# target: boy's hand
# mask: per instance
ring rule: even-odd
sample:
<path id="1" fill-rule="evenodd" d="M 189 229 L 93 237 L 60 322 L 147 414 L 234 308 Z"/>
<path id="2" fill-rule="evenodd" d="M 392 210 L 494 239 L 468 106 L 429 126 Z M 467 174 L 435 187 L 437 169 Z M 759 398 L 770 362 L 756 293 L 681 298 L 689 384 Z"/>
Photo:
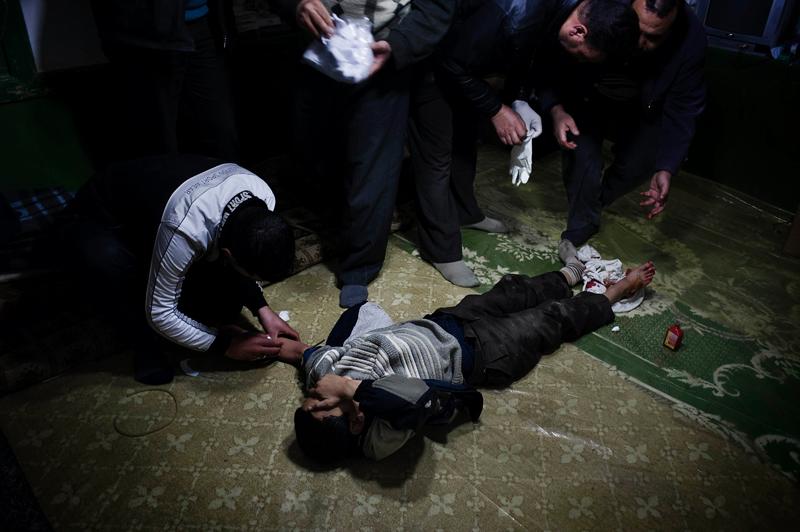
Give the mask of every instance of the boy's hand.
<path id="1" fill-rule="evenodd" d="M 313 411 L 322 410 L 329 410 L 338 406 L 344 410 L 351 404 L 356 391 L 362 381 L 339 376 L 332 374 L 327 374 L 318 381 L 315 387 L 309 390 L 310 395 L 320 399 L 309 408 Z"/>
<path id="2" fill-rule="evenodd" d="M 280 345 L 280 350 L 276 357 L 280 361 L 296 367 L 301 367 L 303 353 L 309 346 L 305 343 L 285 338 L 278 338 L 277 341 Z"/>

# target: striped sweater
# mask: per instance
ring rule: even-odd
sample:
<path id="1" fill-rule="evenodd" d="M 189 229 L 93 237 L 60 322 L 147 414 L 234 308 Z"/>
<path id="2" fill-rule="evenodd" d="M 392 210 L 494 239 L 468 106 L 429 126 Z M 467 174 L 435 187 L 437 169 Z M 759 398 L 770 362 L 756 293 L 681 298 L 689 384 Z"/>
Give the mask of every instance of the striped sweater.
<path id="1" fill-rule="evenodd" d="M 342 347 L 323 346 L 317 349 L 305 362 L 307 389 L 312 388 L 321 377 L 329 373 L 361 380 L 374 380 L 393 374 L 422 379 L 433 379 L 459 384 L 463 383 L 461 349 L 457 340 L 433 321 L 421 319 L 392 325 L 371 331 L 346 341 Z"/>

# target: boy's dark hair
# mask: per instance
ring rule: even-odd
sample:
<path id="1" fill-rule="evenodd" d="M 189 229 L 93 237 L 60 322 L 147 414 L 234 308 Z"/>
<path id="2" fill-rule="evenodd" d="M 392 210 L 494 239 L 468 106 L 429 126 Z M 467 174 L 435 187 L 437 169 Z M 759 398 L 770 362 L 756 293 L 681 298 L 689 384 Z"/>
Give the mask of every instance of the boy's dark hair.
<path id="1" fill-rule="evenodd" d="M 580 6 L 579 18 L 586 26 L 588 31 L 586 39 L 590 46 L 603 53 L 609 58 L 620 58 L 631 54 L 636 48 L 640 34 L 638 17 L 633 9 L 629 0 L 585 0 Z"/>
<path id="2" fill-rule="evenodd" d="M 310 412 L 299 408 L 295 411 L 294 422 L 296 439 L 299 446 L 305 455 L 320 463 L 331 463 L 347 457 L 359 454 L 358 440 L 360 436 L 351 434 L 347 415 L 325 417 L 321 421 L 314 418 Z"/>
<path id="3" fill-rule="evenodd" d="M 263 201 L 253 198 L 239 205 L 230 215 L 223 227 L 219 243 L 220 247 L 228 248 L 236 263 L 248 273 L 262 280 L 273 282 L 280 280 L 291 273 L 294 262 L 295 242 L 292 230 L 281 216 L 269 210 Z"/>
<path id="4" fill-rule="evenodd" d="M 645 4 L 646 10 L 653 12 L 660 18 L 664 18 L 674 9 L 678 2 L 678 0 L 646 0 Z"/>

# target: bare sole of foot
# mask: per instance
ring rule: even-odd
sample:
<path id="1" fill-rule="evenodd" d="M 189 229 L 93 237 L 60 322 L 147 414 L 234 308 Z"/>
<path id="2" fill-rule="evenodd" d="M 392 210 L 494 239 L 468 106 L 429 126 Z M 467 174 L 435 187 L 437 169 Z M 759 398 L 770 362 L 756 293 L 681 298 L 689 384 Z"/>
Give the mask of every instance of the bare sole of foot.
<path id="1" fill-rule="evenodd" d="M 642 288 L 650 284 L 655 276 L 656 270 L 652 261 L 648 261 L 633 269 L 628 271 L 623 279 L 608 288 L 605 294 L 612 304 L 633 295 Z"/>

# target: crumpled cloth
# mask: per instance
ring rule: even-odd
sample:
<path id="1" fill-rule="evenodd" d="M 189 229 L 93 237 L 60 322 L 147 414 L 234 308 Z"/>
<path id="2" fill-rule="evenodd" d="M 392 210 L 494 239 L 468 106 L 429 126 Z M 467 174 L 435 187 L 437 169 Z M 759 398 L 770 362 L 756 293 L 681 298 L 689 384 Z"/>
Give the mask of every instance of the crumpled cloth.
<path id="1" fill-rule="evenodd" d="M 313 41 L 303 55 L 303 60 L 314 68 L 333 79 L 345 83 L 359 83 L 367 78 L 374 59 L 371 45 L 374 41 L 371 29 L 371 22 L 366 18 L 341 18 L 333 14 L 332 18 L 335 28 L 332 37 Z"/>
<path id="2" fill-rule="evenodd" d="M 620 259 L 603 260 L 598 251 L 588 244 L 577 250 L 577 258 L 584 263 L 585 269 L 583 275 L 584 284 L 582 290 L 594 293 L 601 294 L 605 293 L 608 286 L 612 285 L 624 278 L 625 273 Z M 645 293 L 643 287 L 632 296 L 621 300 L 612 306 L 612 310 L 615 314 L 628 312 L 636 308 L 643 302 Z"/>
<path id="3" fill-rule="evenodd" d="M 528 103 L 522 100 L 517 100 L 512 103 L 512 108 L 521 118 L 525 124 L 527 129 L 527 133 L 523 141 L 520 145 L 514 145 L 511 150 L 509 169 L 509 173 L 512 178 L 512 184 L 519 186 L 528 182 L 532 172 L 532 140 L 537 137 L 542 133 L 542 124 L 541 117 L 530 107 Z"/>

